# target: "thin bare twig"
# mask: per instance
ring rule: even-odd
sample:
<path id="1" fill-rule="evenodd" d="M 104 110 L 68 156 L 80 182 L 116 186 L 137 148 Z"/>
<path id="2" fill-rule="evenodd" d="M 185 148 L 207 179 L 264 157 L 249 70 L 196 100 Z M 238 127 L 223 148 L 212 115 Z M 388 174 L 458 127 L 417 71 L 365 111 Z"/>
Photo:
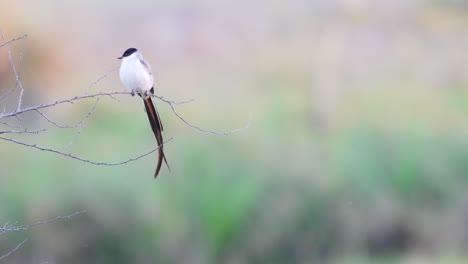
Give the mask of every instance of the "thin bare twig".
<path id="1" fill-rule="evenodd" d="M 70 219 L 75 216 L 86 212 L 86 209 L 82 211 L 75 212 L 73 213 L 68 215 L 62 216 L 58 216 L 54 218 L 43 221 L 36 222 L 31 224 L 23 225 L 18 226 L 5 224 L 3 227 L 0 227 L 0 234 L 12 231 L 19 231 L 24 230 L 40 225 L 42 225 L 59 220 Z"/>
<path id="2" fill-rule="evenodd" d="M 48 152 L 50 152 L 58 154 L 87 163 L 89 163 L 95 165 L 113 166 L 122 165 L 130 162 L 135 161 L 151 154 L 159 149 L 159 146 L 155 148 L 150 151 L 140 155 L 136 157 L 130 158 L 124 161 L 112 163 L 106 162 L 100 162 L 94 161 L 77 156 L 74 155 L 70 153 L 66 153 L 56 149 L 48 148 L 40 146 L 36 145 L 38 144 L 34 144 L 26 143 L 21 141 L 6 137 L 0 136 L 0 139 L 21 145 L 34 148 L 40 150 Z M 162 144 L 165 144 L 174 138 L 171 138 L 167 140 Z"/>
<path id="3" fill-rule="evenodd" d="M 8 59 L 11 66 L 16 79 L 15 82 L 15 86 L 11 91 L 15 90 L 19 85 L 20 89 L 20 94 L 18 100 L 17 110 L 21 109 L 22 101 L 24 92 L 24 88 L 21 81 L 20 80 L 20 76 L 17 70 L 14 62 L 12 57 L 10 48 L 7 45 L 6 47 L 7 49 Z M 0 31 L 0 33 L 2 37 L 3 40 L 5 40 L 5 37 L 3 31 Z M 4 96 L 6 95 L 2 95 L 2 99 Z"/>
<path id="4" fill-rule="evenodd" d="M 59 128 L 80 128 L 84 126 L 85 126 L 85 124 L 94 111 L 98 103 L 102 97 L 98 97 L 95 102 L 91 108 L 81 120 L 72 125 L 62 125 L 55 121 L 50 118 L 45 114 L 38 109 L 34 110 L 38 113 L 45 119 L 50 123 Z"/>
<path id="5" fill-rule="evenodd" d="M 249 114 L 249 117 L 247 122 L 245 126 L 241 128 L 232 130 L 224 130 L 226 131 L 218 130 L 210 130 L 204 129 L 198 126 L 193 124 L 188 121 L 177 112 L 174 106 L 175 105 L 168 103 L 171 108 L 174 114 L 183 122 L 187 125 L 193 128 L 202 132 L 218 135 L 229 135 L 235 133 L 241 132 L 246 130 L 250 127 L 252 118 L 252 113 Z"/>
<path id="6" fill-rule="evenodd" d="M 2 227 L 0 227 L 0 234 L 8 232 L 26 230 L 36 226 L 47 224 L 55 221 L 67 219 L 70 219 L 75 216 L 79 214 L 85 213 L 87 211 L 80 211 L 64 216 L 58 216 L 54 218 L 48 220 L 36 222 L 32 224 L 24 225 L 19 226 L 6 224 Z M 28 239 L 25 239 L 14 248 L 9 251 L 6 253 L 0 256 L 0 261 L 6 258 L 12 254 L 20 248 Z"/>
<path id="7" fill-rule="evenodd" d="M 3 255 L 0 256 L 0 262 L 3 259 L 7 258 L 9 256 L 19 249 L 28 239 L 25 239 L 14 248 L 9 251 Z"/>
<path id="8" fill-rule="evenodd" d="M 74 144 L 74 143 L 78 138 L 81 134 L 82 129 L 86 126 L 88 119 L 89 119 L 96 108 L 98 103 L 102 97 L 98 97 L 95 102 L 91 109 L 88 112 L 82 120 L 75 124 L 75 127 L 79 127 L 78 128 L 75 134 L 68 144 L 61 148 L 62 151 L 70 146 Z"/>
<path id="9" fill-rule="evenodd" d="M 38 134 L 47 130 L 48 129 L 32 130 L 25 129 L 23 130 L 2 130 L 1 129 L 0 134 Z"/>
<path id="10" fill-rule="evenodd" d="M 101 92 L 90 94 L 85 94 L 80 96 L 76 96 L 69 98 L 55 101 L 55 102 L 28 107 L 18 110 L 7 113 L 0 114 L 0 119 L 7 117 L 17 116 L 24 113 L 31 111 L 37 111 L 40 109 L 46 108 L 57 105 L 67 103 L 73 103 L 74 101 L 91 98 L 98 97 L 117 95 L 124 95 L 133 94 L 130 92 L 126 92 L 119 91 L 115 92 Z M 191 123 L 181 116 L 175 109 L 175 105 L 185 104 L 193 101 L 194 100 L 180 101 L 175 101 L 166 99 L 162 96 L 152 95 L 152 96 L 157 98 L 166 103 L 170 106 L 174 114 L 182 121 L 189 126 L 203 132 L 219 135 L 227 135 L 243 131 L 249 128 L 250 126 L 252 116 L 251 114 L 246 125 L 242 128 L 233 130 L 221 131 L 204 129 L 198 126 Z"/>
<path id="11" fill-rule="evenodd" d="M 97 92 L 99 93 L 88 94 L 55 101 L 55 102 L 28 107 L 0 115 L 0 119 L 10 117 L 17 117 L 25 112 L 36 111 L 48 121 L 58 127 L 62 128 L 77 127 L 81 124 L 82 125 L 91 115 L 100 99 L 104 96 L 119 95 L 125 95 L 132 94 L 129 92 Z M 61 125 L 54 121 L 53 121 L 39 110 L 42 109 L 66 103 L 71 103 L 78 100 L 93 98 L 97 96 L 97 100 L 91 109 L 83 119 L 83 120 L 71 126 L 67 126 Z M 21 145 L 34 148 L 41 150 L 58 154 L 77 160 L 95 165 L 102 165 L 113 166 L 125 164 L 139 159 L 149 155 L 156 151 L 159 147 L 133 158 L 130 158 L 124 161 L 111 163 L 109 162 L 97 162 L 68 153 L 61 151 L 74 142 L 75 138 L 61 150 L 44 147 L 29 143 L 24 142 L 11 138 L 0 136 L 0 139 L 15 143 Z M 156 97 L 169 105 L 176 116 L 186 124 L 191 127 L 200 131 L 218 135 L 228 135 L 234 133 L 243 131 L 249 127 L 251 122 L 251 115 L 247 124 L 244 128 L 227 131 L 217 131 L 204 129 L 189 122 L 180 115 L 176 110 L 174 105 L 187 103 L 193 100 L 179 102 L 166 99 L 157 95 L 153 96 Z M 165 142 L 165 143 L 172 139 L 172 138 Z M 76 134 L 80 134 L 80 131 Z"/>
<path id="12" fill-rule="evenodd" d="M 28 35 L 26 34 L 12 39 L 11 39 L 0 44 L 0 48 L 9 44 L 12 42 L 20 40 L 27 37 Z"/>
<path id="13" fill-rule="evenodd" d="M 155 97 L 164 102 L 168 104 L 177 105 L 187 104 L 192 102 L 196 100 L 195 99 L 191 99 L 183 101 L 178 101 L 166 99 L 166 98 L 162 96 L 156 95 L 152 94 L 154 95 L 150 95 L 150 96 Z"/>
<path id="14" fill-rule="evenodd" d="M 22 128 L 22 126 L 8 123 L 6 122 L 0 122 L 0 125 L 3 125 L 14 128 Z"/>
<path id="15" fill-rule="evenodd" d="M 98 103 L 102 97 L 98 97 L 92 107 L 82 119 L 76 123 L 72 125 L 61 125 L 54 121 L 42 112 L 40 110 L 36 110 L 40 115 L 50 123 L 59 128 L 76 128 L 77 130 L 75 134 L 72 139 L 68 142 L 69 143 L 60 149 L 62 151 L 74 144 L 74 143 L 78 138 L 81 134 L 82 129 L 85 127 L 88 120 L 89 119 L 96 108 Z M 110 70 L 103 75 L 98 78 L 89 85 L 86 90 L 84 94 L 88 94 L 89 90 L 95 85 L 102 80 L 107 77 L 110 73 L 114 71 L 119 68 L 115 68 Z M 111 98 L 117 100 L 112 95 Z"/>
<path id="16" fill-rule="evenodd" d="M 114 68 L 106 72 L 106 73 L 99 77 L 89 85 L 86 89 L 84 93 L 85 95 L 88 94 L 89 90 L 98 83 L 102 80 L 108 77 L 109 74 L 117 70 L 118 68 L 119 70 L 119 67 L 115 67 L 117 68 Z"/>
<path id="17" fill-rule="evenodd" d="M 130 92 L 116 91 L 114 92 L 101 92 L 89 94 L 85 94 L 64 99 L 54 101 L 54 102 L 47 103 L 34 106 L 27 107 L 17 110 L 5 113 L 0 114 L 0 119 L 4 118 L 9 117 L 17 116 L 27 112 L 33 111 L 37 111 L 39 109 L 48 108 L 57 105 L 67 103 L 74 103 L 74 101 L 97 97 L 108 96 L 110 97 L 114 95 L 128 95 L 133 94 Z M 189 101 L 181 102 L 175 102 L 164 99 L 161 97 L 155 96 L 167 103 L 180 104 L 186 103 Z"/>
<path id="18" fill-rule="evenodd" d="M 13 71 L 15 74 L 16 81 L 14 86 L 8 90 L 2 95 L 1 94 L 0 99 L 6 98 L 8 96 L 13 92 L 15 91 L 18 86 L 19 75 L 16 71 L 16 68 L 13 62 L 13 60 L 11 55 L 11 51 L 8 47 L 7 50 L 9 62 L 12 67 Z M 3 44 L 0 47 L 5 46 L 9 43 L 13 42 L 14 41 L 19 40 L 27 36 L 28 35 L 24 35 L 21 37 L 15 38 L 9 41 L 7 41 Z M 4 34 L 2 30 L 0 30 L 0 35 L 1 35 L 3 40 L 5 40 L 5 38 Z"/>

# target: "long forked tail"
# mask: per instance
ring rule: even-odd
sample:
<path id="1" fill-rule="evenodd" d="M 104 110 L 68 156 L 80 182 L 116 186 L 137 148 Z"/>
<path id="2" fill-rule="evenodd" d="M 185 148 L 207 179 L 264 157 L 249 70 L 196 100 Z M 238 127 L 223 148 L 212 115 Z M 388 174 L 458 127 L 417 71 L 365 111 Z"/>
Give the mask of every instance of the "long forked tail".
<path id="1" fill-rule="evenodd" d="M 147 114 L 151 127 L 156 138 L 157 143 L 159 147 L 158 152 L 159 154 L 157 167 L 154 176 L 155 179 L 158 175 L 162 165 L 162 161 L 163 159 L 170 171 L 170 168 L 166 159 L 163 148 L 163 139 L 162 135 L 163 127 L 158 113 L 154 105 L 150 96 L 146 96 L 148 97 L 143 97 L 143 99 Z"/>

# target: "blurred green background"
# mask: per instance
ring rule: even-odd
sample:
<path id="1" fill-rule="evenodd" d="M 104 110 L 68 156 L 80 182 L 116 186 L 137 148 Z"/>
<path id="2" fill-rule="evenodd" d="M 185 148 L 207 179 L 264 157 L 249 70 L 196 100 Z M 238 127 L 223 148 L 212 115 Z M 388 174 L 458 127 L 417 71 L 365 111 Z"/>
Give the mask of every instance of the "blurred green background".
<path id="1" fill-rule="evenodd" d="M 0 27 L 7 40 L 28 33 L 28 38 L 9 45 L 25 89 L 24 105 L 34 105 L 82 94 L 93 81 L 119 65 L 117 58 L 129 47 L 138 47 L 152 65 L 156 78 L 157 93 L 174 100 L 196 99 L 192 103 L 176 107 L 186 119 L 206 129 L 234 129 L 244 126 L 251 112 L 253 116 L 251 127 L 242 133 L 220 136 L 202 133 L 183 124 L 163 102 L 156 102 L 164 124 L 166 138 L 174 138 L 165 148 L 172 172 L 164 168 L 156 181 L 152 177 L 156 163 L 156 154 L 122 166 L 96 166 L 0 140 L 0 224 L 27 224 L 83 210 L 87 213 L 24 231 L 0 234 L 0 256 L 25 239 L 29 239 L 18 251 L 1 262 L 8 263 L 307 263 L 359 264 L 364 263 L 467 263 L 468 233 L 468 2 L 461 0 L 412 0 L 378 1 L 367 0 L 221 1 L 210 0 L 196 1 L 5 1 L 0 6 Z M 155 145 L 141 101 L 138 97 L 118 96 L 119 101 L 104 97 L 75 142 L 64 151 L 97 161 L 118 162 L 151 150 Z M 34 112 L 15 121 L 31 129 L 44 127 L 50 129 L 39 135 L 22 135 L 14 138 L 44 146 L 62 149 L 76 134 L 76 130 L 54 128 Z M 71 124 L 80 120 L 95 102 L 91 100 L 49 109 L 46 113 L 62 124 Z M 15 86 L 15 78 L 8 60 L 6 46 L 0 49 L 0 94 Z M 91 92 L 124 90 L 116 70 L 92 88 Z M 0 101 L 1 108 L 13 109 L 18 97 L 17 91 Z"/>

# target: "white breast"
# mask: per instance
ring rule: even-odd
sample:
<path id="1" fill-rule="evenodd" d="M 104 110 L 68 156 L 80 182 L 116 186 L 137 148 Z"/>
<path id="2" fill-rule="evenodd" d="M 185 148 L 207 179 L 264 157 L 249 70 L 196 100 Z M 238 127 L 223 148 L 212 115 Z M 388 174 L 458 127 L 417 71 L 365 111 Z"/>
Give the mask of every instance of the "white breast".
<path id="1" fill-rule="evenodd" d="M 141 62 L 140 59 L 136 55 L 138 54 L 133 54 L 130 56 L 122 59 L 122 63 L 120 69 L 120 78 L 128 90 L 135 92 L 145 92 L 149 90 L 153 87 L 153 76 L 150 68 L 146 68 Z"/>

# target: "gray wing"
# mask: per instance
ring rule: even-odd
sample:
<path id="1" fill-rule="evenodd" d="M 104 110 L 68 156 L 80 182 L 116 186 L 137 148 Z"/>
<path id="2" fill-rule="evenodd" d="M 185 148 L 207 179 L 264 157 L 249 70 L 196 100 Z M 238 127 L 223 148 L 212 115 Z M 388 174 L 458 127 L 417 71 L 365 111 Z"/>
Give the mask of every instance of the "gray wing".
<path id="1" fill-rule="evenodd" d="M 140 61 L 143 66 L 146 70 L 149 75 L 152 75 L 151 67 L 148 62 L 147 63 L 144 59 L 140 59 Z"/>

